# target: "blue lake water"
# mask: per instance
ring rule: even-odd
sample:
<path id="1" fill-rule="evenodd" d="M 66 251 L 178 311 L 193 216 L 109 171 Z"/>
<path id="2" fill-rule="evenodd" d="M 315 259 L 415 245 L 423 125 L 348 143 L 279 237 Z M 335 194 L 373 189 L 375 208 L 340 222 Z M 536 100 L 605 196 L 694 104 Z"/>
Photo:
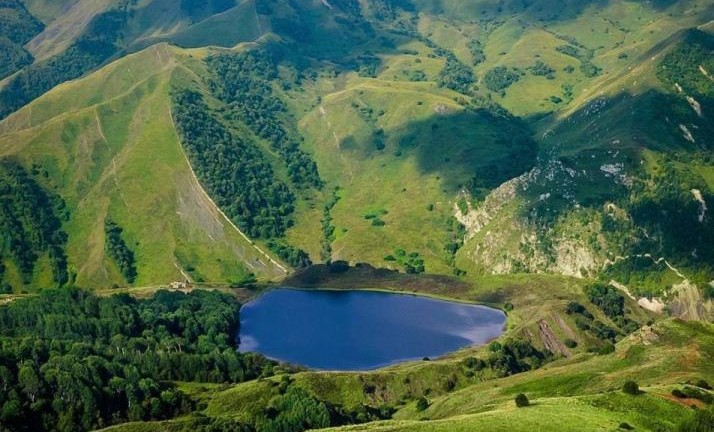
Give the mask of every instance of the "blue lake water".
<path id="1" fill-rule="evenodd" d="M 446 301 L 409 295 L 368 291 L 358 291 L 275 289 L 244 305 L 240 312 L 239 350 L 259 352 L 267 357 L 316 369 L 339 370 L 368 370 L 410 360 L 439 356 L 466 346 L 485 343 L 503 333 L 506 316 L 502 311 L 483 306 Z"/>

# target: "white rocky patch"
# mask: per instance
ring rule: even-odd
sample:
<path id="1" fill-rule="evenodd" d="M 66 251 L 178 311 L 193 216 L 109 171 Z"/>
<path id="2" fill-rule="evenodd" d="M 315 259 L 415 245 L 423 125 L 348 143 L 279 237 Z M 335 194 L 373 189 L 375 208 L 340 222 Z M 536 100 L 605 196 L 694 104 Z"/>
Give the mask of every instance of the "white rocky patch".
<path id="1" fill-rule="evenodd" d="M 708 209 L 705 200 L 704 200 L 700 190 L 696 189 L 692 189 L 691 191 L 693 195 L 695 200 L 699 202 L 698 221 L 701 223 L 703 223 Z"/>
<path id="2" fill-rule="evenodd" d="M 624 164 L 620 163 L 617 163 L 613 164 L 604 164 L 600 166 L 600 170 L 608 174 L 612 175 L 616 175 L 620 174 L 623 170 L 624 168 Z"/>
<path id="3" fill-rule="evenodd" d="M 692 142 L 690 143 L 695 143 L 695 140 L 689 129 L 688 129 L 686 125 L 680 123 L 679 127 L 683 134 L 683 136 L 686 140 Z"/>
<path id="4" fill-rule="evenodd" d="M 702 111 L 700 103 L 690 96 L 685 97 L 692 108 L 697 114 L 700 117 L 702 117 Z"/>

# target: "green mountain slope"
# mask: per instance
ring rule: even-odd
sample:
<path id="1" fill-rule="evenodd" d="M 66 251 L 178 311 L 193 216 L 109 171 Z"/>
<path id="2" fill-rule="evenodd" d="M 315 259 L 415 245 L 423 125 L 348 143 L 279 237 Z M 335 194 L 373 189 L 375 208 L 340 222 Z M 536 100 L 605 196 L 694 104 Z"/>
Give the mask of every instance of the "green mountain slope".
<path id="1" fill-rule="evenodd" d="M 130 56 L 82 80 L 62 85 L 2 122 L 2 156 L 13 156 L 29 169 L 33 169 L 43 187 L 63 197 L 70 216 L 63 226 L 68 235 L 67 249 L 70 271 L 79 286 L 108 287 L 127 283 L 107 253 L 104 228 L 105 219 L 110 218 L 123 229 L 123 237 L 135 256 L 138 275 L 135 284 L 149 285 L 184 279 L 222 283 L 242 280 L 250 273 L 270 278 L 283 274 L 282 268 L 271 261 L 236 230 L 219 211 L 194 178 L 171 121 L 169 90 L 172 77 L 193 73 L 184 65 L 192 61 L 187 54 L 160 44 L 136 55 Z M 37 279 L 28 286 L 45 286 L 46 281 Z M 19 290 L 23 285 L 11 280 Z"/>
<path id="2" fill-rule="evenodd" d="M 191 162 L 211 195 L 248 235 L 267 242 L 291 264 L 324 261 L 341 259 L 406 271 L 461 275 L 524 272 L 546 272 L 611 280 L 637 297 L 656 296 L 664 303 L 676 300 L 678 291 L 703 290 L 714 277 L 711 265 L 711 219 L 704 209 L 711 196 L 710 123 L 708 119 L 711 85 L 708 73 L 711 44 L 706 24 L 712 17 L 712 7 L 691 1 L 644 5 L 638 2 L 570 3 L 565 8 L 553 2 L 508 2 L 497 8 L 484 1 L 465 7 L 459 2 L 285 2 L 277 0 L 263 4 L 219 2 L 199 7 L 191 2 L 161 6 L 161 2 L 107 6 L 71 46 L 94 39 L 93 32 L 108 24 L 120 37 L 101 36 L 97 41 L 109 44 L 86 64 L 90 68 L 119 52 L 166 40 L 193 45 L 228 45 L 265 36 L 257 43 L 229 49 L 209 48 L 182 54 L 183 61 L 162 58 L 165 49 L 151 48 L 138 54 L 171 64 L 162 85 L 150 84 L 156 98 L 167 101 L 170 86 L 204 94 L 210 114 L 234 137 L 256 147 L 277 181 L 287 186 L 284 229 L 261 231 L 260 204 L 250 204 L 252 216 L 230 205 L 242 186 L 229 193 L 214 181 L 226 176 Z M 83 110 L 114 94 L 116 84 L 137 92 L 157 77 L 139 85 L 144 76 L 119 61 L 96 76 L 111 72 L 112 82 L 98 95 L 76 96 L 77 88 L 96 93 L 96 86 L 59 87 L 4 121 L 3 128 L 15 133 L 66 112 Z M 123 114 L 112 118 L 96 110 L 110 147 L 115 137 L 134 133 L 136 119 Z M 248 52 L 268 67 L 265 78 L 229 73 Z M 80 15 L 70 12 L 78 3 L 52 13 L 43 2 L 34 2 L 28 10 L 43 11 L 48 26 Z M 32 66 L 48 70 L 73 58 L 73 49 Z M 320 181 L 301 185 L 300 170 L 307 166 Z M 15 144 L 14 149 L 30 167 L 37 160 Z M 14 100 L 16 87 L 12 82 L 3 89 L 6 98 Z M 663 219 L 656 214 L 673 206 L 679 211 Z M 139 110 L 135 96 L 127 97 L 128 110 Z M 116 171 L 136 170 L 132 159 Z M 681 231 L 690 222 L 702 229 Z M 51 171 L 48 179 L 66 185 Z M 48 138 L 36 138 L 37 145 L 48 145 Z M 226 280 L 216 274 L 205 280 Z M 163 6 L 172 12 L 156 14 Z"/>

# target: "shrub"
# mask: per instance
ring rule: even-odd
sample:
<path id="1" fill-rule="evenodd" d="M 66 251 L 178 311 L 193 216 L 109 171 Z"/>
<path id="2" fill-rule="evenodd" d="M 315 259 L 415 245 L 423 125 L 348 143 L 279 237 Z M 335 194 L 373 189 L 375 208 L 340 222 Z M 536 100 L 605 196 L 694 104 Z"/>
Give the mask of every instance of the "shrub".
<path id="1" fill-rule="evenodd" d="M 499 92 L 503 91 L 520 79 L 520 74 L 503 66 L 497 66 L 486 73 L 483 80 L 486 87 L 493 92 Z"/>
<path id="2" fill-rule="evenodd" d="M 574 348 L 578 346 L 578 343 L 574 340 L 569 338 L 564 340 L 564 344 L 569 348 Z"/>
<path id="3" fill-rule="evenodd" d="M 623 386 L 622 389 L 623 393 L 633 395 L 638 395 L 640 392 L 639 387 L 637 383 L 633 381 L 626 381 Z"/>
<path id="4" fill-rule="evenodd" d="M 611 343 L 607 342 L 599 349 L 598 354 L 601 355 L 605 355 L 613 353 L 615 350 L 615 346 Z"/>
<path id="5" fill-rule="evenodd" d="M 417 400 L 416 407 L 418 411 L 422 411 L 426 410 L 429 406 L 429 404 L 428 400 L 424 397 L 421 397 Z"/>
<path id="6" fill-rule="evenodd" d="M 676 397 L 677 398 L 686 398 L 686 395 L 679 389 L 673 389 L 671 392 L 672 396 Z"/>
<path id="7" fill-rule="evenodd" d="M 702 379 L 701 379 L 697 381 L 695 385 L 698 387 L 705 389 L 710 390 L 712 389 L 711 385 L 706 381 Z"/>
<path id="8" fill-rule="evenodd" d="M 530 404 L 528 399 L 526 395 L 521 393 L 516 396 L 515 399 L 516 406 L 520 408 L 521 407 L 526 407 Z"/>
<path id="9" fill-rule="evenodd" d="M 634 428 L 634 427 L 625 422 L 622 422 L 618 427 L 619 429 L 628 430 L 633 430 Z"/>

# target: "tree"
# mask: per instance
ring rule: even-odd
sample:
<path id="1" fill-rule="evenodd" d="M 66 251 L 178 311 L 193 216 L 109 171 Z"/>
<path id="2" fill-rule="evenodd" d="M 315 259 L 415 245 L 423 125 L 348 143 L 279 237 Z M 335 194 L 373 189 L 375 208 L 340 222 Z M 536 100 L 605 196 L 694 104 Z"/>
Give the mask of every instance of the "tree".
<path id="1" fill-rule="evenodd" d="M 526 395 L 521 393 L 522 394 L 518 394 L 515 398 L 515 402 L 516 406 L 520 408 L 529 406 L 530 404 L 529 400 Z"/>
<path id="2" fill-rule="evenodd" d="M 640 392 L 639 387 L 637 383 L 633 381 L 626 381 L 623 386 L 622 389 L 623 393 L 632 395 L 636 395 L 640 394 Z"/>
<path id="3" fill-rule="evenodd" d="M 19 369 L 18 376 L 18 382 L 22 390 L 30 399 L 34 403 L 41 389 L 42 382 L 32 366 L 24 365 Z"/>

